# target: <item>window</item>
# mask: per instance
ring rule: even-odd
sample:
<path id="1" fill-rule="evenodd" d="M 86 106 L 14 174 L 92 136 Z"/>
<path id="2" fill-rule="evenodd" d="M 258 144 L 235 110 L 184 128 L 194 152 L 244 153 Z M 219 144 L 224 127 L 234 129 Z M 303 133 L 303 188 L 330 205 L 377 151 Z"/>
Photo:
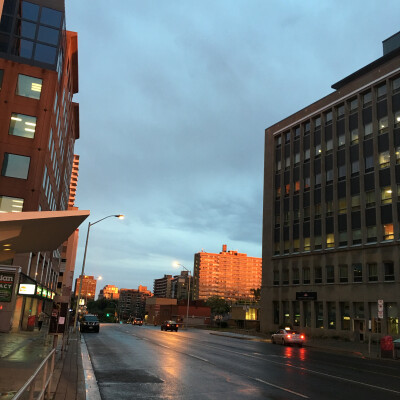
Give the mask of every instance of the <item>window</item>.
<path id="1" fill-rule="evenodd" d="M 275 141 L 276 147 L 280 147 L 281 145 L 281 141 L 282 143 L 281 138 L 281 136 L 277 136 L 275 139 Z"/>
<path id="2" fill-rule="evenodd" d="M 290 184 L 286 184 L 285 187 L 285 196 L 289 195 L 290 193 Z"/>
<path id="3" fill-rule="evenodd" d="M 289 253 L 290 249 L 290 241 L 288 240 L 284 242 L 284 252 L 285 254 Z"/>
<path id="4" fill-rule="evenodd" d="M 300 250 L 300 239 L 294 239 L 293 242 L 293 252 L 299 252 Z"/>
<path id="5" fill-rule="evenodd" d="M 308 267 L 304 267 L 303 270 L 303 284 L 310 284 L 310 268 Z"/>
<path id="6" fill-rule="evenodd" d="M 21 114 L 16 113 L 12 113 L 11 118 L 9 130 L 9 134 L 12 135 L 24 137 L 29 138 L 34 138 L 36 126 L 36 117 L 29 116 Z"/>
<path id="7" fill-rule="evenodd" d="M 310 187 L 311 181 L 309 176 L 305 176 L 304 179 L 304 190 L 308 190 Z"/>
<path id="8" fill-rule="evenodd" d="M 321 203 L 319 203 L 314 205 L 314 215 L 316 219 L 321 217 Z"/>
<path id="9" fill-rule="evenodd" d="M 348 281 L 348 266 L 344 264 L 340 265 L 339 266 L 339 279 L 340 283 L 347 283 Z"/>
<path id="10" fill-rule="evenodd" d="M 318 284 L 322 283 L 322 267 L 318 266 L 317 266 L 315 267 L 314 268 L 314 283 Z"/>
<path id="11" fill-rule="evenodd" d="M 325 124 L 328 125 L 332 123 L 332 112 L 330 111 L 329 113 L 328 111 L 325 115 Z"/>
<path id="12" fill-rule="evenodd" d="M 315 174 L 315 186 L 317 186 L 321 185 L 321 173 L 319 172 Z"/>
<path id="13" fill-rule="evenodd" d="M 285 135 L 285 143 L 289 143 L 290 141 L 290 132 L 286 132 Z"/>
<path id="14" fill-rule="evenodd" d="M 314 123 L 315 128 L 317 128 L 321 126 L 321 119 L 322 118 L 319 117 L 315 118 Z"/>
<path id="15" fill-rule="evenodd" d="M 373 282 L 378 281 L 378 271 L 377 264 L 375 263 L 369 263 L 367 264 L 368 272 L 368 280 L 369 282 Z"/>
<path id="16" fill-rule="evenodd" d="M 332 150 L 333 148 L 333 142 L 332 138 L 328 139 L 326 141 L 326 151 L 328 152 Z M 399 115 L 399 119 L 400 121 L 400 117 Z"/>
<path id="17" fill-rule="evenodd" d="M 387 90 L 386 85 L 385 83 L 377 88 L 377 96 L 378 100 L 380 100 L 386 97 Z"/>
<path id="18" fill-rule="evenodd" d="M 46 25 L 49 25 L 56 28 L 59 28 L 62 20 L 62 13 L 59 11 L 54 10 L 43 6 L 41 14 L 40 22 Z"/>
<path id="19" fill-rule="evenodd" d="M 382 133 L 383 133 L 387 132 L 388 128 L 388 117 L 386 116 L 379 119 L 378 127 L 380 135 Z"/>
<path id="20" fill-rule="evenodd" d="M 393 224 L 384 224 L 383 227 L 383 240 L 393 240 L 394 238 Z"/>
<path id="21" fill-rule="evenodd" d="M 329 283 L 334 283 L 335 281 L 334 270 L 334 266 L 332 265 L 327 265 L 326 268 L 326 282 Z"/>
<path id="22" fill-rule="evenodd" d="M 344 105 L 342 105 L 337 108 L 337 119 L 339 120 L 343 118 L 344 118 L 345 110 L 345 109 Z"/>
<path id="23" fill-rule="evenodd" d="M 373 170 L 374 166 L 374 162 L 373 155 L 366 155 L 364 158 L 365 167 L 365 171 L 367 172 Z"/>
<path id="24" fill-rule="evenodd" d="M 400 125 L 400 111 L 396 111 L 394 114 L 394 123 L 395 127 L 399 127 Z M 0 89 L 1 87 L 1 81 L 0 83 Z"/>
<path id="25" fill-rule="evenodd" d="M 351 99 L 349 105 L 350 109 L 350 113 L 354 113 L 357 110 L 358 106 L 358 99 L 356 98 L 352 100 Z"/>
<path id="26" fill-rule="evenodd" d="M 333 201 L 327 201 L 326 204 L 326 215 L 329 216 L 333 215 Z"/>
<path id="27" fill-rule="evenodd" d="M 345 196 L 344 198 L 340 198 L 338 201 L 339 214 L 345 214 L 347 211 L 347 204 Z"/>
<path id="28" fill-rule="evenodd" d="M 387 149 L 387 151 L 382 151 L 384 152 L 379 153 L 379 162 L 381 170 L 383 168 L 389 167 L 390 163 L 390 153 Z"/>
<path id="29" fill-rule="evenodd" d="M 310 132 L 310 122 L 306 122 L 304 125 L 304 132 L 305 134 Z"/>
<path id="30" fill-rule="evenodd" d="M 368 191 L 364 194 L 366 194 L 366 206 L 367 208 L 374 207 L 376 202 L 375 199 L 375 192 L 373 189 L 372 191 Z"/>
<path id="31" fill-rule="evenodd" d="M 0 196 L 0 211 L 1 213 L 10 212 L 22 212 L 23 208 L 24 200 L 20 198 L 16 198 L 5 196 Z"/>
<path id="32" fill-rule="evenodd" d="M 319 235 L 318 235 L 314 237 L 314 249 L 317 250 L 322 249 L 322 237 Z"/>
<path id="33" fill-rule="evenodd" d="M 289 271 L 288 269 L 284 269 L 282 273 L 282 284 L 284 285 L 288 285 L 289 283 Z"/>
<path id="34" fill-rule="evenodd" d="M 308 148 L 304 149 L 304 159 L 307 160 L 310 158 L 310 150 L 309 148 L 307 149 Z"/>
<path id="35" fill-rule="evenodd" d="M 42 79 L 40 79 L 20 74 L 19 74 L 17 83 L 16 94 L 18 95 L 35 99 L 40 99 L 42 86 Z"/>
<path id="36" fill-rule="evenodd" d="M 392 191 L 390 186 L 388 187 L 381 188 L 381 200 L 382 204 L 388 204 L 392 203 Z"/>
<path id="37" fill-rule="evenodd" d="M 334 239 L 334 234 L 332 233 L 326 235 L 326 248 L 334 248 L 335 244 Z"/>
<path id="38" fill-rule="evenodd" d="M 361 230 L 359 229 L 354 229 L 352 232 L 352 239 L 353 245 L 361 244 L 362 242 L 362 237 Z"/>
<path id="39" fill-rule="evenodd" d="M 364 124 L 364 136 L 366 137 L 372 134 L 373 132 L 373 126 L 371 122 L 370 123 Z"/>
<path id="40" fill-rule="evenodd" d="M 303 219 L 306 221 L 310 219 L 310 207 L 308 206 L 309 207 L 304 207 L 303 212 Z"/>
<path id="41" fill-rule="evenodd" d="M 278 242 L 279 243 L 275 243 L 274 246 L 274 255 L 279 255 L 280 253 L 280 243 Z"/>
<path id="42" fill-rule="evenodd" d="M 294 135 L 295 139 L 299 138 L 300 136 L 300 127 L 296 127 L 294 131 Z"/>
<path id="43" fill-rule="evenodd" d="M 310 245 L 310 239 L 311 238 L 308 237 L 304 238 L 304 251 L 310 251 L 311 246 Z"/>
<path id="44" fill-rule="evenodd" d="M 358 263 L 352 265 L 353 271 L 353 282 L 362 282 L 362 264 Z"/>
<path id="45" fill-rule="evenodd" d="M 0 70 L 0 91 L 2 87 L 3 76 L 4 74 L 4 70 Z"/>
<path id="46" fill-rule="evenodd" d="M 363 106 L 364 108 L 369 106 L 370 104 L 371 106 L 372 98 L 372 94 L 369 90 L 369 92 L 365 93 L 362 98 L 363 98 Z"/>
<path id="47" fill-rule="evenodd" d="M 278 199 L 281 195 L 281 187 L 277 187 L 279 188 L 276 188 L 276 196 Z"/>
<path id="48" fill-rule="evenodd" d="M 2 176 L 17 178 L 23 179 L 27 179 L 28 175 L 29 168 L 30 162 L 30 157 L 13 154 L 5 153 L 2 168 L 2 173 L 1 171 Z"/>
<path id="49" fill-rule="evenodd" d="M 377 242 L 377 230 L 376 226 L 368 226 L 367 229 L 367 242 L 369 243 L 373 243 Z"/>
<path id="50" fill-rule="evenodd" d="M 392 81 L 392 89 L 393 93 L 399 92 L 400 90 L 400 77 L 397 78 Z"/>
<path id="51" fill-rule="evenodd" d="M 346 134 L 342 133 L 340 134 L 339 134 L 337 138 L 338 142 L 338 147 L 344 146 L 345 144 L 345 135 Z"/>
<path id="52" fill-rule="evenodd" d="M 395 280 L 394 271 L 394 266 L 393 262 L 389 261 L 391 262 L 384 262 L 384 280 L 387 281 L 393 281 Z"/>
<path id="53" fill-rule="evenodd" d="M 357 195 L 352 196 L 351 200 L 352 202 L 352 211 L 356 211 L 360 210 L 360 196 L 359 194 Z"/>
<path id="54" fill-rule="evenodd" d="M 358 160 L 353 160 L 351 163 L 351 174 L 357 174 L 359 171 L 359 160 L 357 159 Z"/>
<path id="55" fill-rule="evenodd" d="M 281 170 L 282 165 L 281 160 L 276 160 L 276 170 L 279 171 Z"/>
<path id="56" fill-rule="evenodd" d="M 347 246 L 347 231 L 341 231 L 343 232 L 339 232 L 339 246 Z"/>
<path id="57" fill-rule="evenodd" d="M 353 143 L 358 143 L 359 139 L 358 128 L 353 129 L 350 133 L 351 141 Z"/>
<path id="58" fill-rule="evenodd" d="M 296 164 L 300 162 L 300 153 L 298 152 L 299 153 L 295 153 L 294 156 L 294 163 Z"/>
<path id="59" fill-rule="evenodd" d="M 329 182 L 333 180 L 333 169 L 330 169 L 326 171 L 326 182 Z"/>
<path id="60" fill-rule="evenodd" d="M 295 284 L 299 284 L 300 282 L 299 274 L 299 270 L 296 266 L 296 268 L 293 268 L 293 276 L 292 283 Z"/>
<path id="61" fill-rule="evenodd" d="M 321 149 L 321 143 L 317 143 L 319 144 L 315 144 L 315 153 L 314 153 L 316 157 L 321 155 L 322 150 Z"/>

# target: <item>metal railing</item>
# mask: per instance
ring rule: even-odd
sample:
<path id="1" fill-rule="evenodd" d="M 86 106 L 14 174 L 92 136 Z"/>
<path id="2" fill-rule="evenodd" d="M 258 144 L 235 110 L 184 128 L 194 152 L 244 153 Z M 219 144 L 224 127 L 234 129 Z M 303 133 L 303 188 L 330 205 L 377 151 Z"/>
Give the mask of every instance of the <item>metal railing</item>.
<path id="1" fill-rule="evenodd" d="M 52 349 L 52 350 L 47 356 L 41 363 L 34 373 L 28 380 L 24 385 L 16 394 L 13 398 L 13 400 L 21 400 L 25 399 L 32 400 L 40 400 L 44 399 L 47 391 L 46 398 L 50 399 L 51 389 L 51 384 L 54 370 L 56 349 Z M 50 362 L 50 368 L 48 367 Z"/>

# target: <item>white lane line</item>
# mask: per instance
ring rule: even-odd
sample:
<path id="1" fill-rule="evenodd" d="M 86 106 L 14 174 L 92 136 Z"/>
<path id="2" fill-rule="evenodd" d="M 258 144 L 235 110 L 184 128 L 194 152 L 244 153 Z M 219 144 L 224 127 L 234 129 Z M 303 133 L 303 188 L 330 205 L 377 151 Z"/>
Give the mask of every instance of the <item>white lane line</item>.
<path id="1" fill-rule="evenodd" d="M 83 367 L 85 378 L 86 400 L 101 400 L 100 394 L 95 375 L 93 370 L 91 360 L 87 348 L 83 335 L 81 335 L 81 354 Z"/>
<path id="2" fill-rule="evenodd" d="M 158 345 L 165 348 L 170 349 L 171 347 L 158 343 Z"/>
<path id="3" fill-rule="evenodd" d="M 209 362 L 208 360 L 192 354 L 188 353 L 186 353 L 187 355 L 200 360 L 208 363 Z M 183 354 L 185 354 L 184 352 Z"/>
<path id="4" fill-rule="evenodd" d="M 272 387 L 285 391 L 300 397 L 308 399 L 309 397 L 300 393 L 296 392 L 286 388 L 276 385 L 258 378 L 251 378 L 257 381 Z"/>

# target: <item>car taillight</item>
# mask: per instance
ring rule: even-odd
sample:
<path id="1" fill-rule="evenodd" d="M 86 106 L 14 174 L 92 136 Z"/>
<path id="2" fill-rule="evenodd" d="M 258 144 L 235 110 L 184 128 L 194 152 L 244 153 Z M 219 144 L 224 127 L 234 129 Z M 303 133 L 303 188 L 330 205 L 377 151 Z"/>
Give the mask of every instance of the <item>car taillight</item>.
<path id="1" fill-rule="evenodd" d="M 287 334 L 288 339 L 292 338 L 291 337 L 290 333 L 288 336 Z"/>
<path id="2" fill-rule="evenodd" d="M 171 326 L 169 325 L 171 324 L 167 324 L 167 327 Z"/>
<path id="3" fill-rule="evenodd" d="M 305 339 L 305 335 L 300 335 L 301 340 L 302 339 Z"/>

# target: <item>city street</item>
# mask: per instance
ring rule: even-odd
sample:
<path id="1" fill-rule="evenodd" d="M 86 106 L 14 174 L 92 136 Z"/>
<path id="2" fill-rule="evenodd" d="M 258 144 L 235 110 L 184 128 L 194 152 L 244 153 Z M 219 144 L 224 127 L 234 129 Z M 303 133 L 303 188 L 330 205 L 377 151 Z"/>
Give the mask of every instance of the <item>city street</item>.
<path id="1" fill-rule="evenodd" d="M 366 359 L 304 347 L 287 347 L 259 341 L 251 341 L 213 335 L 208 331 L 192 329 L 188 331 L 170 332 L 160 331 L 161 327 L 103 324 L 99 333 L 89 333 L 84 335 L 102 400 L 115 399 L 217 399 L 325 399 L 400 399 L 400 362 L 391 360 Z"/>

